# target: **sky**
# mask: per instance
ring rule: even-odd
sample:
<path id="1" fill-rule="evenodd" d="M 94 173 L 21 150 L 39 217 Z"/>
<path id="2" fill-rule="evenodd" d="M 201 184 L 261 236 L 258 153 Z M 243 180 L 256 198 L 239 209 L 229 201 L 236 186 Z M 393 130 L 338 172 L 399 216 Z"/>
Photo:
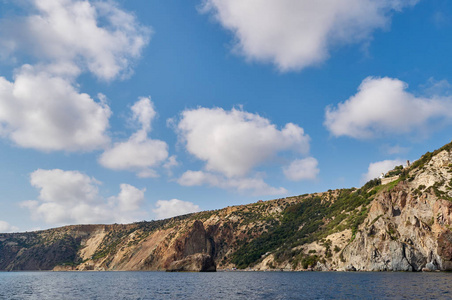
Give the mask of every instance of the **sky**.
<path id="1" fill-rule="evenodd" d="M 72 224 L 124 223 L 165 218 L 186 213 L 340 188 L 357 187 L 398 165 L 418 159 L 425 152 L 434 150 L 451 141 L 452 117 L 452 2 L 445 0 L 196 0 L 192 1 L 120 0 L 91 1 L 73 0 L 0 0 L 0 232 L 30 231 Z"/>

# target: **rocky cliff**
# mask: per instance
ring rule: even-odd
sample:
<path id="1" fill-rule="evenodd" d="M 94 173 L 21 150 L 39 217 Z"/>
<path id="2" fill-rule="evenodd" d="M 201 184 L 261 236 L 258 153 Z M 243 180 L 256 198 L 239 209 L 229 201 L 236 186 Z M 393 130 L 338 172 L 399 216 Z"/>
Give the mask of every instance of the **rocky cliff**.
<path id="1" fill-rule="evenodd" d="M 400 178 L 384 185 L 378 179 L 372 180 L 359 189 L 344 189 L 303 195 L 186 215 L 159 221 L 141 222 L 125 225 L 77 225 L 26 233 L 0 234 L 0 270 L 159 270 L 182 271 L 213 271 L 217 269 L 236 268 L 300 270 L 326 270 L 415 271 L 452 270 L 452 143 L 425 155 L 408 168 L 399 167 L 395 171 Z"/>
<path id="2" fill-rule="evenodd" d="M 347 258 L 347 263 L 359 270 L 382 270 L 405 271 L 436 270 L 452 270 L 452 236 L 450 231 L 452 223 L 452 157 L 449 145 L 434 154 L 427 154 L 406 172 L 405 176 L 397 181 L 391 189 L 383 190 L 376 195 L 375 199 L 370 205 L 368 216 L 355 238 L 343 251 L 343 256 Z"/>

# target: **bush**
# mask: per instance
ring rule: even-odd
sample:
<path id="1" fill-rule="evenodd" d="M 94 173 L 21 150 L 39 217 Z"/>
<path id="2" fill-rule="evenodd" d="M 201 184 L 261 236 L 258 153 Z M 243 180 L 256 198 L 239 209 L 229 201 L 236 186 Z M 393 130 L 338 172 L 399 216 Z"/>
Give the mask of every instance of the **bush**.
<path id="1" fill-rule="evenodd" d="M 318 240 L 326 236 L 334 231 L 342 230 L 350 228 L 354 234 L 367 216 L 367 207 L 372 200 L 376 192 L 372 190 L 381 184 L 380 179 L 375 179 L 368 182 L 360 189 L 344 189 L 339 192 L 339 195 L 334 202 L 324 201 L 318 196 L 308 196 L 302 202 L 291 205 L 285 208 L 279 222 L 268 228 L 268 231 L 253 239 L 246 243 L 241 243 L 237 250 L 232 254 L 231 261 L 239 268 L 245 268 L 259 260 L 264 253 L 271 252 L 275 252 L 276 249 L 288 249 Z M 326 250 L 326 255 L 332 256 L 330 245 Z M 282 253 L 281 260 L 285 254 Z M 354 210 L 361 207 L 361 210 Z"/>
<path id="2" fill-rule="evenodd" d="M 319 259 L 317 255 L 312 255 L 314 256 L 307 256 L 303 258 L 301 263 L 303 268 L 306 269 L 309 267 L 313 267 L 317 264 L 318 260 Z"/>

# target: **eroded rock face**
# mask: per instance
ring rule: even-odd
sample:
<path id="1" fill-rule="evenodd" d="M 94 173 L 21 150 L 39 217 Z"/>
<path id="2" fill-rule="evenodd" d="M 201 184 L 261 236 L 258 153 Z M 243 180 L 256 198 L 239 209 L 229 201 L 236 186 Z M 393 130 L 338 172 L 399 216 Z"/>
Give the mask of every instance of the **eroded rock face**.
<path id="1" fill-rule="evenodd" d="M 417 271 L 452 270 L 452 234 L 449 229 L 452 223 L 452 204 L 451 200 L 452 192 L 452 169 L 450 165 L 452 154 L 447 151 L 442 151 L 434 157 L 421 168 L 413 171 L 410 175 L 410 180 L 403 181 L 393 188 L 378 195 L 372 203 L 367 218 L 354 239 L 343 251 L 343 261 L 336 262 L 345 270 L 350 263 L 359 270 L 382 271 Z"/>
<path id="2" fill-rule="evenodd" d="M 175 255 L 171 258 L 167 260 L 166 266 L 166 270 L 172 272 L 179 271 L 202 272 L 216 271 L 216 265 L 213 258 L 215 250 L 213 239 L 206 231 L 202 222 L 198 220 L 195 220 L 189 231 L 178 239 L 175 244 Z"/>
<path id="3" fill-rule="evenodd" d="M 441 234 L 438 239 L 438 247 L 437 252 L 439 256 L 443 259 L 443 269 L 448 271 L 452 270 L 452 232 L 448 231 L 442 233 Z"/>
<path id="4" fill-rule="evenodd" d="M 312 269 L 315 271 L 320 271 L 325 272 L 330 270 L 328 269 L 330 268 L 326 267 L 326 265 L 319 262 L 317 262 L 316 266 Z"/>
<path id="5" fill-rule="evenodd" d="M 166 271 L 169 272 L 216 272 L 216 266 L 215 262 L 211 256 L 206 254 L 200 253 L 195 253 L 197 254 L 190 255 L 180 260 L 175 261 L 170 264 Z"/>
<path id="6" fill-rule="evenodd" d="M 178 260 L 197 253 L 202 253 L 212 255 L 214 251 L 213 241 L 211 237 L 207 235 L 206 231 L 202 222 L 197 220 L 193 224 L 189 232 L 176 241 L 176 253 L 175 257 L 177 261 Z"/>
<path id="7" fill-rule="evenodd" d="M 343 250 L 343 256 L 345 260 L 342 264 L 345 270 L 347 265 L 353 264 L 357 270 L 380 271 L 420 271 L 432 260 L 440 261 L 439 256 L 433 253 L 437 246 L 437 233 L 433 232 L 432 217 L 434 213 L 435 199 L 418 199 L 406 194 L 403 184 L 390 193 L 385 193 L 373 203 L 367 222 L 369 225 L 363 224 L 361 231 L 357 233 L 355 239 Z M 448 249 L 447 238 L 444 238 L 444 249 Z"/>

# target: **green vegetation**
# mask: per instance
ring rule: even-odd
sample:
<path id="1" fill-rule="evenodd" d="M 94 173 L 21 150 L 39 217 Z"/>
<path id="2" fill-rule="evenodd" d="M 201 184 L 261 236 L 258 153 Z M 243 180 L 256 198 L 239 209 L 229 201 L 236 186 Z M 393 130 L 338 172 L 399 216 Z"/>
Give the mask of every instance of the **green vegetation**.
<path id="1" fill-rule="evenodd" d="M 400 178 L 396 180 L 391 182 L 386 185 L 387 190 L 390 191 L 401 181 L 402 181 L 402 178 Z"/>
<path id="2" fill-rule="evenodd" d="M 445 150 L 449 152 L 452 150 L 452 142 L 450 143 L 445 145 L 439 149 L 438 149 L 433 152 L 428 152 L 424 154 L 421 158 L 413 163 L 410 168 L 411 170 L 414 169 L 418 168 L 420 169 L 424 167 L 425 165 L 429 163 L 432 158 L 432 157 Z"/>
<path id="3" fill-rule="evenodd" d="M 436 182 L 434 185 L 429 188 L 429 189 L 433 191 L 433 192 L 436 196 L 437 197 L 441 199 L 447 200 L 452 202 L 452 197 L 451 197 L 446 193 L 448 192 L 440 191 L 438 187 L 445 183 L 443 182 Z"/>
<path id="4" fill-rule="evenodd" d="M 393 224 L 388 224 L 388 227 L 387 232 L 390 237 L 392 240 L 396 240 L 398 239 L 397 235 L 397 231 L 394 226 Z"/>
<path id="5" fill-rule="evenodd" d="M 325 257 L 330 258 L 328 257 L 332 257 L 332 255 L 331 248 L 332 244 L 331 240 L 327 240 L 323 242 L 323 246 L 325 247 Z"/>
<path id="6" fill-rule="evenodd" d="M 116 251 L 116 249 L 123 239 L 128 233 L 127 231 L 121 230 L 113 230 L 106 235 L 102 243 L 96 252 L 93 254 L 92 259 L 96 260 L 104 257 L 111 253 L 117 252 Z"/>
<path id="7" fill-rule="evenodd" d="M 317 263 L 319 261 L 319 257 L 317 255 L 309 256 L 303 257 L 301 262 L 304 269 L 307 269 L 309 267 L 314 267 Z"/>
<path id="8" fill-rule="evenodd" d="M 394 169 L 394 170 L 388 172 L 385 177 L 391 177 L 396 176 L 402 174 L 403 170 L 403 165 L 399 165 L 401 166 L 396 166 Z"/>
<path id="9" fill-rule="evenodd" d="M 369 224 L 372 225 L 376 222 L 379 221 L 377 220 L 383 216 L 381 213 L 380 215 L 379 215 L 373 220 L 371 220 L 373 221 Z"/>
<path id="10" fill-rule="evenodd" d="M 323 201 L 321 197 L 315 196 L 306 197 L 302 202 L 289 206 L 283 211 L 281 219 L 260 236 L 250 241 L 244 241 L 239 245 L 239 249 L 232 255 L 231 260 L 238 268 L 245 268 L 259 261 L 264 254 L 268 252 L 273 252 L 279 249 L 289 249 L 321 239 L 334 232 L 340 231 L 348 228 L 352 230 L 352 234 L 355 235 L 359 226 L 367 216 L 367 207 L 375 194 L 374 188 L 380 184 L 379 178 L 368 182 L 360 189 L 347 189 L 341 190 L 337 199 L 333 202 Z M 305 259 L 304 265 L 309 265 L 319 257 L 315 255 Z M 331 245 L 328 244 L 327 254 L 331 255 Z"/>

